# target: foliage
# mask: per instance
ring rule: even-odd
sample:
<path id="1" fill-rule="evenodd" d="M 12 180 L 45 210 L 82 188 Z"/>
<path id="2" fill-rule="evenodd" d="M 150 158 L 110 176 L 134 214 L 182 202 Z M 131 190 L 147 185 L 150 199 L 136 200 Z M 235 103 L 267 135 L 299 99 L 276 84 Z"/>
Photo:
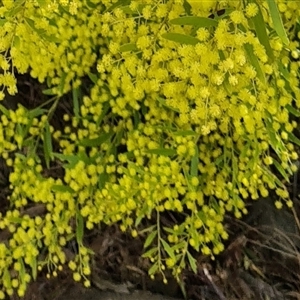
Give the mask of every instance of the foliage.
<path id="1" fill-rule="evenodd" d="M 52 109 L 37 108 L 29 110 L 20 105 L 16 111 L 6 109 L 1 104 L 0 153 L 12 170 L 9 177 L 11 192 L 9 199 L 10 209 L 1 216 L 0 229 L 10 231 L 10 239 L 0 243 L 0 280 L 4 293 L 11 295 L 15 288 L 22 297 L 29 281 L 36 278 L 37 271 L 47 266 L 49 274 L 54 276 L 67 264 L 74 273 L 74 280 L 83 280 L 89 287 L 90 261 L 91 250 L 84 246 L 84 231 L 92 229 L 101 222 L 106 224 L 119 223 L 122 231 L 131 230 L 132 236 L 145 235 L 145 256 L 153 263 L 149 271 L 150 277 L 169 268 L 177 278 L 187 264 L 196 272 L 197 268 L 191 249 L 213 257 L 225 249 L 223 241 L 229 238 L 223 223 L 225 214 L 232 213 L 238 218 L 247 213 L 245 201 L 249 198 L 267 197 L 270 190 L 274 190 L 278 196 L 276 206 L 293 204 L 281 179 L 288 180 L 295 169 L 293 162 L 299 157 L 293 147 L 300 142 L 292 133 L 297 124 L 291 114 L 299 115 L 300 97 L 298 82 L 298 63 L 290 59 L 290 53 L 297 53 L 298 42 L 291 41 L 297 33 L 300 4 L 295 1 L 208 1 L 90 0 L 25 1 L 1 1 L 0 14 L 1 99 L 5 97 L 4 88 L 10 95 L 17 92 L 14 72 L 27 73 L 48 85 L 45 95 L 54 95 Z M 74 115 L 64 115 L 65 127 L 62 132 L 49 124 L 59 98 L 71 90 L 73 94 Z M 161 214 L 166 211 L 180 213 L 183 221 L 168 227 L 160 223 Z M 65 171 L 63 178 L 46 177 L 45 172 L 55 160 Z M 69 261 L 64 250 L 69 241 L 77 242 L 78 254 Z M 88 94 L 84 94 L 81 78 L 86 75 L 94 82 Z M 30 215 L 27 208 L 40 205 L 46 210 L 44 214 Z M 154 218 L 154 225 L 140 231 L 142 220 Z M 60 153 L 53 151 L 53 143 L 60 145 Z"/>

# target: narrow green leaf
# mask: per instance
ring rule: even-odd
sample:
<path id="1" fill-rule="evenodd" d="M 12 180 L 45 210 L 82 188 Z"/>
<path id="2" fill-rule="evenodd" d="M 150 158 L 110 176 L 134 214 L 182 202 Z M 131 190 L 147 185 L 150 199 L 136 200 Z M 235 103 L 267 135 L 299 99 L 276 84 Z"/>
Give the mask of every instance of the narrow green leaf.
<path id="1" fill-rule="evenodd" d="M 184 44 L 189 45 L 195 45 L 199 43 L 200 42 L 197 38 L 187 35 L 186 35 L 179 33 L 166 33 L 161 36 L 166 39 L 174 42 L 179 43 L 182 45 Z"/>
<path id="2" fill-rule="evenodd" d="M 52 89 L 46 89 L 41 92 L 45 95 L 54 96 L 52 95 L 57 95 L 57 93 L 54 88 L 50 88 Z"/>
<path id="3" fill-rule="evenodd" d="M 162 239 L 160 239 L 161 242 L 165 251 L 166 251 L 170 258 L 173 258 L 171 259 L 176 260 L 175 253 L 174 255 L 174 250 L 170 247 L 168 243 Z"/>
<path id="4" fill-rule="evenodd" d="M 48 35 L 44 32 L 39 33 L 41 34 L 41 38 L 48 41 L 49 42 L 56 43 L 56 44 L 61 42 L 61 39 L 58 38 L 54 35 Z"/>
<path id="5" fill-rule="evenodd" d="M 273 158 L 273 163 L 276 168 L 278 171 L 287 182 L 289 182 L 289 177 L 288 175 L 282 166 L 274 159 Z"/>
<path id="6" fill-rule="evenodd" d="M 96 125 L 99 126 L 100 126 L 100 125 L 103 120 L 108 114 L 108 113 L 111 108 L 110 104 L 108 103 L 110 102 L 105 102 L 103 105 L 101 114 L 99 116 L 96 122 Z"/>
<path id="7" fill-rule="evenodd" d="M 25 8 L 24 5 L 24 4 L 26 0 L 18 0 L 14 1 L 14 6 L 6 12 L 5 12 L 4 16 L 7 17 L 13 17 L 17 15 L 21 10 Z"/>
<path id="8" fill-rule="evenodd" d="M 196 134 L 196 132 L 192 130 L 184 130 L 180 131 L 175 131 L 173 134 L 176 136 L 192 136 L 190 135 L 195 136 Z"/>
<path id="9" fill-rule="evenodd" d="M 99 77 L 95 74 L 89 72 L 88 75 L 89 79 L 95 84 L 97 84 L 98 78 Z"/>
<path id="10" fill-rule="evenodd" d="M 152 231 L 148 236 L 145 242 L 143 247 L 146 248 L 152 243 L 154 239 L 157 235 L 157 231 L 155 230 L 156 231 Z"/>
<path id="11" fill-rule="evenodd" d="M 261 44 L 265 47 L 266 51 L 267 54 L 271 61 L 274 61 L 274 56 L 273 51 L 270 45 L 269 40 L 269 36 L 267 32 L 266 25 L 265 21 L 264 21 L 262 13 L 259 6 L 256 2 L 255 0 L 251 0 L 250 2 L 255 3 L 258 7 L 258 13 L 252 18 L 254 23 L 256 33 L 259 40 Z"/>
<path id="12" fill-rule="evenodd" d="M 51 189 L 52 189 L 52 191 L 56 192 L 60 192 L 64 193 L 65 192 L 73 194 L 75 192 L 71 187 L 63 185 L 53 185 Z"/>
<path id="13" fill-rule="evenodd" d="M 76 216 L 76 239 L 78 244 L 80 245 L 82 244 L 84 228 L 83 223 L 83 218 L 80 213 L 77 213 Z"/>
<path id="14" fill-rule="evenodd" d="M 275 0 L 267 0 L 271 16 L 273 23 L 274 28 L 277 34 L 284 44 L 287 45 L 289 44 L 289 40 L 287 36 L 286 31 L 283 25 L 279 10 L 278 9 L 277 4 Z"/>
<path id="15" fill-rule="evenodd" d="M 45 7 L 47 5 L 46 1 L 42 0 L 37 0 L 38 3 L 41 8 Z"/>
<path id="16" fill-rule="evenodd" d="M 89 0 L 85 0 L 87 1 L 85 3 L 88 8 L 95 9 L 97 6 L 98 5 Z"/>
<path id="17" fill-rule="evenodd" d="M 6 25 L 7 19 L 3 18 L 0 18 L 0 26 L 3 26 L 5 23 Z"/>
<path id="18" fill-rule="evenodd" d="M 172 249 L 175 253 L 176 250 L 180 250 L 180 253 L 186 246 L 186 242 L 182 242 L 177 244 L 176 243 L 173 247 L 172 245 Z"/>
<path id="19" fill-rule="evenodd" d="M 189 251 L 187 251 L 187 254 L 188 260 L 193 272 L 196 274 L 197 274 L 197 270 L 196 259 L 191 255 Z"/>
<path id="20" fill-rule="evenodd" d="M 79 158 L 78 156 L 74 155 L 66 155 L 58 153 L 53 153 L 53 156 L 61 160 L 62 161 L 68 161 L 70 163 L 78 163 L 80 159 Z"/>
<path id="21" fill-rule="evenodd" d="M 298 146 L 300 146 L 300 139 L 296 137 L 293 133 L 288 133 L 288 137 L 289 141 L 297 145 Z"/>
<path id="22" fill-rule="evenodd" d="M 187 0 L 184 0 L 183 5 L 184 8 L 187 15 L 191 15 L 191 10 L 192 8 L 190 4 Z"/>
<path id="23" fill-rule="evenodd" d="M 133 114 L 134 120 L 134 129 L 137 129 L 140 124 L 140 116 L 139 112 L 135 110 Z"/>
<path id="24" fill-rule="evenodd" d="M 130 4 L 131 0 L 120 0 L 116 2 L 104 11 L 104 13 L 107 12 L 111 12 L 118 7 L 122 7 Z"/>
<path id="25" fill-rule="evenodd" d="M 82 146 L 91 147 L 95 147 L 99 146 L 112 137 L 113 133 L 112 132 L 110 133 L 105 133 L 96 138 L 92 139 L 85 138 L 85 139 L 80 140 L 78 144 Z"/>
<path id="26" fill-rule="evenodd" d="M 138 216 L 135 221 L 135 227 L 136 227 L 140 224 L 144 217 L 143 215 L 139 216 Z"/>
<path id="27" fill-rule="evenodd" d="M 79 161 L 82 160 L 78 155 L 65 155 L 58 153 L 52 153 L 53 157 L 55 157 L 61 160 L 62 161 L 67 161 L 68 163 L 69 164 L 64 164 L 64 168 L 69 169 L 70 169 L 74 168 Z"/>
<path id="28" fill-rule="evenodd" d="M 4 268 L 2 277 L 2 281 L 6 283 L 4 285 L 6 289 L 10 289 L 11 287 L 11 277 L 10 272 L 8 268 Z"/>
<path id="29" fill-rule="evenodd" d="M 67 72 L 66 74 L 65 71 L 61 77 L 60 84 L 59 82 L 58 89 L 61 94 L 63 94 L 65 85 L 65 81 L 67 76 Z"/>
<path id="30" fill-rule="evenodd" d="M 52 150 L 53 152 L 52 144 L 52 140 L 51 136 L 50 127 L 48 122 L 47 121 L 45 125 L 44 136 L 44 142 L 43 140 L 44 152 L 46 165 L 49 170 L 50 166 L 50 161 L 52 158 Z"/>
<path id="31" fill-rule="evenodd" d="M 179 113 L 181 112 L 177 109 L 167 105 L 165 102 L 166 102 L 165 99 L 158 97 L 157 99 L 159 103 L 163 105 L 165 107 L 169 109 L 178 113 Z"/>
<path id="32" fill-rule="evenodd" d="M 20 44 L 21 44 L 19 36 L 15 35 L 13 39 L 13 47 L 14 47 L 18 49 L 20 48 Z"/>
<path id="33" fill-rule="evenodd" d="M 156 248 L 152 248 L 143 254 L 142 255 L 143 258 L 151 258 L 153 255 L 154 254 L 156 253 L 158 249 Z"/>
<path id="34" fill-rule="evenodd" d="M 74 108 L 73 107 L 74 113 L 76 118 L 79 118 L 79 95 L 78 97 L 79 92 L 79 88 L 73 88 L 72 91 L 73 106 Z"/>
<path id="35" fill-rule="evenodd" d="M 37 260 L 35 256 L 31 256 L 30 265 L 32 273 L 32 277 L 35 281 L 37 277 Z"/>
<path id="36" fill-rule="evenodd" d="M 281 142 L 276 136 L 276 135 L 272 126 L 272 121 L 265 119 L 265 123 L 267 128 L 267 130 L 269 137 L 269 141 L 271 146 L 276 153 L 278 153 L 278 150 L 283 150 L 283 146 Z"/>
<path id="37" fill-rule="evenodd" d="M 159 155 L 168 156 L 173 156 L 177 154 L 175 153 L 177 153 L 175 149 L 159 148 L 157 149 L 150 149 L 146 151 L 147 153 Z"/>
<path id="38" fill-rule="evenodd" d="M 19 278 L 24 278 L 25 274 L 25 269 L 26 271 L 24 261 L 21 257 L 19 260 L 18 260 L 21 265 L 21 267 L 19 271 Z"/>
<path id="39" fill-rule="evenodd" d="M 28 111 L 29 117 L 30 118 L 34 118 L 38 116 L 42 115 L 46 112 L 48 111 L 45 109 L 43 109 L 39 107 L 36 108 Z"/>
<path id="40" fill-rule="evenodd" d="M 103 189 L 104 188 L 106 183 L 108 179 L 108 177 L 107 173 L 103 173 L 99 175 L 98 183 L 98 187 L 99 189 Z"/>
<path id="41" fill-rule="evenodd" d="M 198 176 L 198 172 L 199 156 L 198 147 L 199 146 L 195 145 L 195 153 L 191 160 L 191 171 L 190 173 L 191 177 L 196 177 Z"/>
<path id="42" fill-rule="evenodd" d="M 216 26 L 218 25 L 218 21 L 215 20 L 210 18 L 193 16 L 184 16 L 186 17 L 181 17 L 170 20 L 170 23 L 174 25 L 188 25 L 195 26 L 199 28 L 201 27 L 205 27 L 207 28 L 212 26 Z"/>
<path id="43" fill-rule="evenodd" d="M 150 276 L 155 274 L 157 272 L 158 268 L 158 263 L 154 263 L 148 271 L 148 273 Z"/>
<path id="44" fill-rule="evenodd" d="M 290 112 L 288 113 L 290 113 L 297 117 L 300 117 L 300 110 L 295 108 L 289 104 L 284 107 Z"/>
<path id="45" fill-rule="evenodd" d="M 129 43 L 121 45 L 119 50 L 121 51 L 119 52 L 122 52 L 135 51 L 139 49 L 137 48 L 135 43 Z"/>
<path id="46" fill-rule="evenodd" d="M 260 66 L 258 59 L 255 55 L 253 51 L 253 46 L 249 44 L 244 44 L 244 47 L 246 51 L 249 61 L 254 68 L 257 73 L 258 78 L 259 78 L 262 83 L 266 84 L 266 80 L 265 75 Z"/>
<path id="47" fill-rule="evenodd" d="M 24 18 L 24 19 L 29 27 L 34 31 L 42 38 L 44 38 L 46 36 L 46 32 L 45 30 L 36 28 L 35 23 L 32 19 L 25 17 Z"/>
<path id="48" fill-rule="evenodd" d="M 5 108 L 1 103 L 0 105 L 0 110 L 5 116 L 9 118 L 10 116 L 9 110 Z"/>

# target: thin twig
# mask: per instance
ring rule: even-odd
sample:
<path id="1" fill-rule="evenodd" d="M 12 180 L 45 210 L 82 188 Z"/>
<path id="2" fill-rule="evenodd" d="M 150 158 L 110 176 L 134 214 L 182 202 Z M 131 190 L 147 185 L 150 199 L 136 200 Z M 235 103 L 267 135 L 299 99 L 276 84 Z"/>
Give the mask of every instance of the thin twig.
<path id="1" fill-rule="evenodd" d="M 219 296 L 220 300 L 227 300 L 223 293 L 220 290 L 213 281 L 207 269 L 204 266 L 203 270 L 204 274 L 208 279 L 216 294 Z"/>

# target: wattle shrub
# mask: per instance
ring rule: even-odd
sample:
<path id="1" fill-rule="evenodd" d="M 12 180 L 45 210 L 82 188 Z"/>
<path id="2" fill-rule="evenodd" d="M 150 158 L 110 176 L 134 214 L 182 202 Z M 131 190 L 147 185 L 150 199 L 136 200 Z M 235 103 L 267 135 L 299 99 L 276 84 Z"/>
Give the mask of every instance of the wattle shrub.
<path id="1" fill-rule="evenodd" d="M 233 213 L 237 219 L 247 212 L 245 201 L 250 198 L 267 197 L 271 189 L 278 195 L 275 205 L 279 208 L 284 204 L 293 205 L 283 181 L 297 170 L 293 162 L 299 158 L 295 148 L 300 142 L 293 133 L 299 116 L 300 96 L 297 61 L 298 45 L 296 41 L 300 4 L 295 1 L 175 1 L 131 0 L 119 1 L 77 0 L 19 1 L 0 1 L 0 34 L 1 98 L 5 99 L 5 90 L 12 95 L 17 93 L 15 73 L 27 73 L 50 87 L 43 93 L 54 96 L 52 108 L 47 110 L 42 107 L 28 109 L 20 105 L 16 111 L 7 109 L 1 104 L 0 153 L 12 170 L 9 176 L 10 187 L 9 210 L 1 214 L 0 228 L 10 236 L 0 243 L 0 300 L 17 290 L 20 297 L 25 294 L 27 283 L 36 278 L 38 269 L 48 268 L 48 276 L 55 276 L 66 264 L 74 273 L 74 281 L 84 280 L 85 287 L 89 285 L 91 251 L 83 243 L 85 229 L 91 230 L 100 223 L 110 224 L 118 223 L 122 231 L 130 230 L 133 236 L 142 235 L 145 239 L 145 257 L 150 259 L 152 266 L 148 273 L 151 277 L 169 267 L 176 278 L 188 264 L 196 272 L 196 261 L 189 250 L 194 249 L 212 257 L 224 250 L 223 241 L 229 238 L 224 226 L 224 214 Z M 58 102 L 68 92 L 72 93 L 73 114 L 64 116 L 65 126 L 62 131 L 50 125 Z M 162 226 L 160 219 L 163 212 L 180 214 L 181 221 L 169 227 Z M 64 176 L 58 179 L 44 174 L 54 161 L 64 169 Z M 65 251 L 67 243 L 73 240 L 77 241 L 78 251 L 74 259 L 68 261 Z M 84 93 L 87 76 L 92 84 L 89 93 Z M 146 219 L 152 219 L 152 227 L 144 228 L 141 224 Z M 54 151 L 53 143 L 59 145 L 59 151 Z M 31 207 L 38 208 L 32 213 Z"/>

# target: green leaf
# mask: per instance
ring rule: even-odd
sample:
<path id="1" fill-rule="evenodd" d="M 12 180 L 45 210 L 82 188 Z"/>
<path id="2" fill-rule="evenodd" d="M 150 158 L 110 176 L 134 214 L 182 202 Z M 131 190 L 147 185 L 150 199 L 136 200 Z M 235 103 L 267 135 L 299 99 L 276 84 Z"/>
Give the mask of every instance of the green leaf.
<path id="1" fill-rule="evenodd" d="M 28 111 L 29 117 L 30 118 L 34 118 L 38 116 L 42 115 L 46 112 L 48 111 L 45 109 L 43 109 L 39 107 L 36 108 Z"/>
<path id="2" fill-rule="evenodd" d="M 175 131 L 173 134 L 176 136 L 192 136 L 190 135 L 195 136 L 196 134 L 196 132 L 192 130 L 183 130 L 179 131 Z"/>
<path id="3" fill-rule="evenodd" d="M 5 108 L 1 103 L 0 105 L 0 110 L 5 116 L 9 118 L 10 116 L 9 110 Z"/>
<path id="4" fill-rule="evenodd" d="M 64 72 L 61 77 L 60 84 L 59 82 L 58 89 L 61 94 L 63 94 L 65 84 L 66 76 L 67 78 L 67 73 Z"/>
<path id="5" fill-rule="evenodd" d="M 289 177 L 283 167 L 274 159 L 273 158 L 273 163 L 276 168 L 282 176 L 288 183 L 289 181 Z"/>
<path id="6" fill-rule="evenodd" d="M 187 45 L 195 45 L 199 43 L 200 42 L 197 38 L 187 35 L 186 35 L 179 33 L 166 33 L 161 36 L 166 39 L 174 42 L 179 43 L 182 45 L 184 44 Z"/>
<path id="7" fill-rule="evenodd" d="M 135 227 L 137 227 L 143 219 L 145 217 L 142 215 L 140 216 L 138 216 L 135 221 Z"/>
<path id="8" fill-rule="evenodd" d="M 293 133 L 288 133 L 288 137 L 289 141 L 297 145 L 298 146 L 300 146 L 300 139 L 296 137 Z"/>
<path id="9" fill-rule="evenodd" d="M 166 106 L 166 102 L 165 104 L 166 100 L 162 98 L 158 97 L 157 99 L 159 103 L 163 105 L 165 107 L 169 109 L 178 113 L 179 113 L 181 112 L 177 109 L 167 105 Z"/>
<path id="10" fill-rule="evenodd" d="M 120 7 L 122 7 L 130 4 L 131 0 L 120 0 L 118 1 L 105 10 L 103 13 L 108 12 L 112 12 L 115 8 Z"/>
<path id="11" fill-rule="evenodd" d="M 295 108 L 289 104 L 284 107 L 290 112 L 288 113 L 290 113 L 297 117 L 300 117 L 300 110 Z"/>
<path id="12" fill-rule="evenodd" d="M 111 133 L 105 133 L 96 138 L 92 139 L 87 138 L 80 140 L 78 144 L 82 146 L 89 147 L 96 147 L 101 145 L 110 138 L 112 137 L 113 133 L 114 132 L 109 132 Z"/>
<path id="13" fill-rule="evenodd" d="M 189 2 L 186 1 L 188 0 L 184 0 L 183 5 L 184 8 L 187 15 L 191 15 L 191 10 L 192 8 Z"/>
<path id="14" fill-rule="evenodd" d="M 129 43 L 121 45 L 119 50 L 121 51 L 119 52 L 122 52 L 135 51 L 139 49 L 137 48 L 135 43 Z"/>
<path id="15" fill-rule="evenodd" d="M 79 94 L 78 96 L 79 92 L 79 88 L 73 88 L 72 91 L 73 106 L 74 108 L 73 107 L 74 113 L 76 118 L 79 118 Z"/>
<path id="16" fill-rule="evenodd" d="M 156 251 L 157 253 L 157 248 L 152 248 L 143 254 L 142 255 L 143 258 L 151 258 Z"/>
<path id="17" fill-rule="evenodd" d="M 159 155 L 168 156 L 173 156 L 177 154 L 175 153 L 177 153 L 175 149 L 159 148 L 157 149 L 150 149 L 146 151 L 147 153 Z"/>
<path id="18" fill-rule="evenodd" d="M 191 252 L 187 251 L 187 255 L 189 263 L 192 269 L 195 274 L 197 273 L 197 269 L 196 260 L 190 253 Z"/>
<path id="19" fill-rule="evenodd" d="M 97 84 L 98 78 L 99 77 L 95 74 L 89 72 L 88 75 L 89 79 L 95 84 Z"/>
<path id="20" fill-rule="evenodd" d="M 52 191 L 56 192 L 69 193 L 73 194 L 75 192 L 71 187 L 63 185 L 53 185 L 51 189 L 52 189 Z"/>
<path id="21" fill-rule="evenodd" d="M 48 35 L 44 32 L 41 32 L 41 37 L 45 40 L 46 40 L 50 42 L 56 43 L 60 43 L 61 41 L 62 40 L 53 35 Z"/>
<path id="22" fill-rule="evenodd" d="M 90 8 L 95 9 L 97 6 L 98 5 L 89 0 L 85 0 L 87 1 L 85 3 L 88 8 Z"/>
<path id="23" fill-rule="evenodd" d="M 267 126 L 267 131 L 269 136 L 269 140 L 270 144 L 274 151 L 278 154 L 278 150 L 283 150 L 283 148 L 282 144 L 278 138 L 277 138 L 273 128 L 272 126 L 272 122 L 270 120 L 266 119 L 265 118 L 266 128 Z"/>
<path id="24" fill-rule="evenodd" d="M 51 136 L 50 127 L 48 122 L 47 121 L 45 125 L 44 136 L 44 142 L 43 140 L 44 152 L 46 165 L 49 170 L 50 166 L 50 161 L 52 158 L 52 150 L 53 152 L 52 144 L 52 140 Z"/>
<path id="25" fill-rule="evenodd" d="M 266 84 L 266 80 L 265 75 L 260 66 L 258 58 L 256 56 L 253 51 L 253 46 L 249 44 L 244 44 L 244 47 L 246 51 L 249 61 L 254 68 L 257 73 L 257 76 L 263 84 Z"/>
<path id="26" fill-rule="evenodd" d="M 11 277 L 10 272 L 8 268 L 4 268 L 2 277 L 2 281 L 5 288 L 10 289 L 11 287 Z"/>
<path id="27" fill-rule="evenodd" d="M 284 66 L 282 62 L 278 61 L 277 63 L 279 70 L 281 74 L 286 80 L 288 83 L 290 79 L 290 73 L 288 69 Z"/>
<path id="28" fill-rule="evenodd" d="M 134 129 L 138 129 L 138 127 L 140 123 L 140 116 L 139 112 L 135 110 L 133 114 L 134 120 L 133 125 L 134 123 Z"/>
<path id="29" fill-rule="evenodd" d="M 54 88 L 50 88 L 52 89 L 46 89 L 41 92 L 45 95 L 53 96 L 58 94 L 57 93 Z"/>
<path id="30" fill-rule="evenodd" d="M 38 3 L 41 8 L 45 7 L 47 5 L 46 1 L 42 0 L 37 0 Z"/>
<path id="31" fill-rule="evenodd" d="M 80 213 L 77 213 L 76 216 L 76 239 L 78 244 L 81 245 L 82 245 L 83 235 L 84 229 L 83 222 L 83 218 Z"/>
<path id="32" fill-rule="evenodd" d="M 4 13 L 5 17 L 13 17 L 17 15 L 21 10 L 25 8 L 24 5 L 24 4 L 26 0 L 17 0 L 15 1 L 14 2 L 14 6 L 6 12 Z"/>
<path id="33" fill-rule="evenodd" d="M 195 145 L 195 153 L 191 160 L 191 171 L 190 173 L 191 177 L 197 177 L 198 173 L 199 156 L 198 147 L 199 146 Z"/>
<path id="34" fill-rule="evenodd" d="M 58 158 L 62 161 L 68 161 L 70 163 L 76 163 L 80 161 L 78 160 L 80 160 L 78 156 L 74 155 L 66 155 L 57 153 L 53 153 L 53 156 Z"/>
<path id="35" fill-rule="evenodd" d="M 32 19 L 25 17 L 24 18 L 24 19 L 31 29 L 37 33 L 40 37 L 44 38 L 46 34 L 46 31 L 45 30 L 36 28 L 35 23 Z"/>
<path id="36" fill-rule="evenodd" d="M 215 20 L 210 18 L 201 17 L 193 16 L 184 16 L 186 17 L 181 17 L 170 20 L 170 23 L 174 25 L 189 25 L 199 27 L 197 28 L 204 27 L 208 28 L 206 27 L 216 26 L 218 25 L 218 21 Z"/>
<path id="37" fill-rule="evenodd" d="M 270 61 L 274 61 L 274 56 L 273 51 L 270 45 L 269 40 L 269 36 L 267 32 L 266 25 L 265 21 L 264 21 L 262 13 L 259 6 L 256 2 L 255 0 L 251 0 L 250 2 L 255 3 L 258 7 L 258 13 L 252 18 L 254 23 L 256 33 L 259 40 L 261 44 L 265 47 L 267 55 L 272 60 Z"/>
<path id="38" fill-rule="evenodd" d="M 172 249 L 173 251 L 180 250 L 180 253 L 186 246 L 186 242 L 181 242 L 177 244 L 176 243 L 173 247 L 172 245 Z"/>
<path id="39" fill-rule="evenodd" d="M 7 19 L 3 18 L 0 18 L 0 26 L 3 26 L 5 23 L 6 25 Z"/>
<path id="40" fill-rule="evenodd" d="M 148 236 L 145 242 L 143 247 L 146 248 L 152 243 L 154 239 L 157 235 L 157 231 L 155 230 L 156 231 L 152 231 Z"/>
<path id="41" fill-rule="evenodd" d="M 154 263 L 148 271 L 148 273 L 150 276 L 155 274 L 157 272 L 158 268 L 158 263 Z"/>
<path id="42" fill-rule="evenodd" d="M 64 165 L 65 168 L 74 168 L 76 165 L 80 160 L 80 158 L 76 155 L 65 155 L 57 153 L 53 153 L 53 157 L 55 157 L 61 160 L 62 161 L 66 161 L 69 163 Z"/>
<path id="43" fill-rule="evenodd" d="M 37 277 L 37 261 L 36 257 L 32 256 L 30 261 L 30 265 L 32 273 L 32 277 L 35 281 Z"/>
<path id="44" fill-rule="evenodd" d="M 289 40 L 287 36 L 286 31 L 283 25 L 281 17 L 275 0 L 267 0 L 270 12 L 270 13 L 273 23 L 274 28 L 277 34 L 284 44 L 287 45 L 289 44 Z"/>
<path id="45" fill-rule="evenodd" d="M 105 102 L 103 105 L 101 114 L 99 116 L 96 122 L 96 125 L 99 126 L 100 126 L 100 125 L 103 120 L 105 116 L 107 116 L 108 113 L 111 107 L 109 103 L 110 102 Z"/>
<path id="46" fill-rule="evenodd" d="M 20 48 L 20 44 L 21 44 L 19 36 L 15 35 L 13 39 L 13 47 L 16 47 L 18 50 Z"/>
<path id="47" fill-rule="evenodd" d="M 173 258 L 171 259 L 176 260 L 175 253 L 174 255 L 174 250 L 170 247 L 168 243 L 162 239 L 160 239 L 161 242 L 165 251 L 166 251 L 170 258 Z"/>

